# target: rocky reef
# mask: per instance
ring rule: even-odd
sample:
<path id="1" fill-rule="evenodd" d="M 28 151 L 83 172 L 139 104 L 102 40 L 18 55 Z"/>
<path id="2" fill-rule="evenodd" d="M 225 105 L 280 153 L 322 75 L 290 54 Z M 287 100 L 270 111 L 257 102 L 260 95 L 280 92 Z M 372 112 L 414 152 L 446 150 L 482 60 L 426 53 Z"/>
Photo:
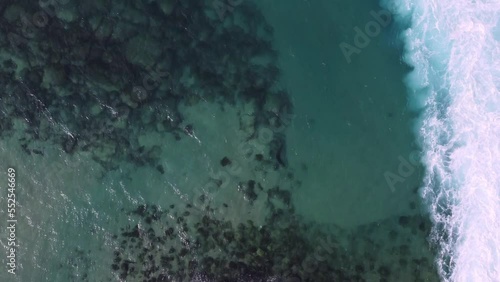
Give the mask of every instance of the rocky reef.
<path id="1" fill-rule="evenodd" d="M 88 152 L 106 169 L 116 169 L 120 162 L 132 162 L 138 165 L 147 165 L 158 168 L 158 157 L 163 149 L 142 141 L 141 136 L 148 132 L 174 135 L 178 139 L 190 134 L 190 126 L 181 125 L 184 115 L 179 109 L 180 104 L 192 105 L 201 101 L 233 104 L 237 101 L 252 102 L 258 120 L 242 125 L 248 127 L 275 122 L 276 114 L 285 108 L 290 109 L 286 93 L 275 86 L 279 73 L 276 63 L 277 54 L 271 47 L 272 29 L 253 5 L 246 3 L 234 11 L 221 14 L 221 10 L 204 1 L 146 1 L 88 1 L 80 3 L 53 0 L 33 5 L 32 1 L 3 1 L 0 5 L 0 49 L 0 85 L 4 91 L 1 100 L 0 134 L 8 134 L 21 122 L 25 128 L 25 135 L 20 138 L 20 144 L 27 153 L 40 153 L 35 141 L 52 142 L 69 154 L 81 151 Z M 272 109 L 265 109 L 267 97 L 278 97 L 282 100 Z M 250 134 L 256 130 L 246 129 Z"/>
<path id="2" fill-rule="evenodd" d="M 256 226 L 252 221 L 235 225 L 227 220 L 220 220 L 213 216 L 215 210 L 209 206 L 202 211 L 189 204 L 180 207 L 172 206 L 162 210 L 155 206 L 140 205 L 137 209 L 129 212 L 134 224 L 125 227 L 114 237 L 121 243 L 115 248 L 114 259 L 111 268 L 119 279 L 126 281 L 285 281 L 291 282 L 312 281 L 439 281 L 433 263 L 432 251 L 426 249 L 420 250 L 413 245 L 425 244 L 425 242 L 416 242 L 414 238 L 424 238 L 430 231 L 430 222 L 425 218 L 418 216 L 394 218 L 374 223 L 350 230 L 343 230 L 337 227 L 322 228 L 314 224 L 306 223 L 294 214 L 291 206 L 285 204 L 287 198 L 271 193 L 268 199 L 270 208 L 274 210 L 263 225 Z M 284 209 L 277 208 L 275 204 L 288 207 Z"/>

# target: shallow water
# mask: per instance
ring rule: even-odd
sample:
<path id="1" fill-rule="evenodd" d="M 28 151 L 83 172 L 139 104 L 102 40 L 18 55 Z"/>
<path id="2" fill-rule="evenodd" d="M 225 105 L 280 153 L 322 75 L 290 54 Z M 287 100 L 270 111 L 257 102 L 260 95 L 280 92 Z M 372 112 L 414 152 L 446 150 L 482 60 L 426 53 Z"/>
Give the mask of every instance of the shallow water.
<path id="1" fill-rule="evenodd" d="M 25 1 L 0 3 L 2 34 L 0 56 L 2 78 L 0 164 L 4 186 L 8 183 L 7 168 L 16 170 L 16 275 L 2 270 L 1 281 L 439 281 L 434 263 L 436 248 L 427 241 L 433 225 L 418 192 L 424 176 L 420 149 L 412 132 L 417 112 L 410 109 L 403 79 L 411 68 L 401 61 L 403 43 L 396 35 L 402 30 L 391 18 L 359 52 L 346 57 L 339 45 L 345 43 L 356 45 L 356 27 L 364 28 L 383 10 L 375 2 L 297 1 L 232 1 L 232 7 L 190 1 L 180 2 L 91 1 L 81 4 L 56 2 L 54 7 L 34 6 Z M 1 196 L 2 243 L 7 250 L 6 197 Z M 2 262 L 5 266 L 9 259 L 2 255 Z"/>

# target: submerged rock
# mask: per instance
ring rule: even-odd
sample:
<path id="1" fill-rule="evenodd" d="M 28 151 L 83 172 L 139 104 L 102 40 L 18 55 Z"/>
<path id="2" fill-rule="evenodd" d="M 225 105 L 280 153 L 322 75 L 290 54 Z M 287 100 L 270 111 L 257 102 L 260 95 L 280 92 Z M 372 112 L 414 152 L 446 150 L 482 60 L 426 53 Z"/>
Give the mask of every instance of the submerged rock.
<path id="1" fill-rule="evenodd" d="M 77 142 L 77 138 L 73 136 L 68 136 L 64 139 L 63 144 L 63 148 L 66 153 L 70 154 L 74 152 L 76 148 Z"/>
<path id="2" fill-rule="evenodd" d="M 122 161 L 158 167 L 153 161 L 139 161 L 134 151 L 117 149 L 134 139 L 137 132 L 154 131 L 173 135 L 176 140 L 182 139 L 181 131 L 192 137 L 194 132 L 188 128 L 179 129 L 183 115 L 177 105 L 194 105 L 203 101 L 211 101 L 234 106 L 237 100 L 247 100 L 242 118 L 242 130 L 249 139 L 260 121 L 256 117 L 258 112 L 266 103 L 266 95 L 273 96 L 276 73 L 273 69 L 277 57 L 269 42 L 271 38 L 259 35 L 255 30 L 268 30 L 268 26 L 252 4 L 246 3 L 227 16 L 238 21 L 228 21 L 221 25 L 220 19 L 209 17 L 213 5 L 198 1 L 140 1 L 126 4 L 114 0 L 106 2 L 92 0 L 76 5 L 72 2 L 50 9 L 49 27 L 24 30 L 22 25 L 14 25 L 20 15 L 34 10 L 29 1 L 19 1 L 6 7 L 0 22 L 0 29 L 6 34 L 15 34 L 19 40 L 4 48 L 5 56 L 17 59 L 4 61 L 0 75 L 20 74 L 29 85 L 31 92 L 37 93 L 39 107 L 54 114 L 55 119 L 73 132 L 79 132 L 78 140 L 83 146 L 77 147 L 75 140 L 69 140 L 61 133 L 42 128 L 33 131 L 50 142 L 60 143 L 63 138 L 63 149 L 69 153 L 79 150 L 86 150 L 107 169 L 116 168 Z M 6 118 L 23 117 L 33 125 L 40 124 L 41 116 L 35 116 L 32 108 L 17 108 L 15 115 Z M 18 87 L 26 92 L 22 85 L 9 79 L 0 81 L 2 88 Z M 27 104 L 20 95 L 13 104 Z M 6 120 L 3 124 L 9 125 L 12 120 Z M 280 162 L 284 164 L 284 157 L 279 157 Z M 4 129 L 0 134 L 9 134 Z M 272 104 L 279 106 L 279 101 Z"/>
<path id="3" fill-rule="evenodd" d="M 231 164 L 232 163 L 229 158 L 225 157 L 223 158 L 222 158 L 220 162 L 221 166 L 225 167 L 226 166 Z"/>

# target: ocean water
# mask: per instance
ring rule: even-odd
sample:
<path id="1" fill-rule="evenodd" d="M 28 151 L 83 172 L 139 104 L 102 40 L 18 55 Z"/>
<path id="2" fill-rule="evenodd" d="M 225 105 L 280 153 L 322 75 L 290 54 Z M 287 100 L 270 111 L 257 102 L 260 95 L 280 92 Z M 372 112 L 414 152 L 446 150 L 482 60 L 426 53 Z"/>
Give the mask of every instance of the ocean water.
<path id="1" fill-rule="evenodd" d="M 500 3 L 493 1 L 306 1 L 300 0 L 156 1 L 21 1 L 0 2 L 0 188 L 0 240 L 2 247 L 0 281 L 446 281 L 499 281 L 500 250 L 499 240 L 500 184 L 498 175 L 500 147 L 499 80 Z"/>

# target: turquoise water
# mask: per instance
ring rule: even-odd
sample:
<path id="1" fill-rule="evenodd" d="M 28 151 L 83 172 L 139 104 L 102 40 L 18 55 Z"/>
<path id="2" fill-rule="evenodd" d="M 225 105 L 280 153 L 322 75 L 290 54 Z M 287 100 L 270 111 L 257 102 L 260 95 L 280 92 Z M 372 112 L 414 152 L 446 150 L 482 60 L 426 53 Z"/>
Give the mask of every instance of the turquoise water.
<path id="1" fill-rule="evenodd" d="M 291 0 L 269 1 L 85 1 L 46 1 L 5 1 L 0 4 L 0 86 L 0 177 L 0 241 L 5 250 L 0 281 L 497 281 L 499 252 L 497 247 L 498 179 L 496 174 L 499 136 L 497 56 L 499 43 L 489 31 L 499 24 L 497 3 L 463 3 L 462 9 L 426 1 L 410 2 L 314 1 Z M 13 193 L 16 198 L 14 213 L 11 209 Z M 7 188 L 15 182 L 15 191 Z"/>

